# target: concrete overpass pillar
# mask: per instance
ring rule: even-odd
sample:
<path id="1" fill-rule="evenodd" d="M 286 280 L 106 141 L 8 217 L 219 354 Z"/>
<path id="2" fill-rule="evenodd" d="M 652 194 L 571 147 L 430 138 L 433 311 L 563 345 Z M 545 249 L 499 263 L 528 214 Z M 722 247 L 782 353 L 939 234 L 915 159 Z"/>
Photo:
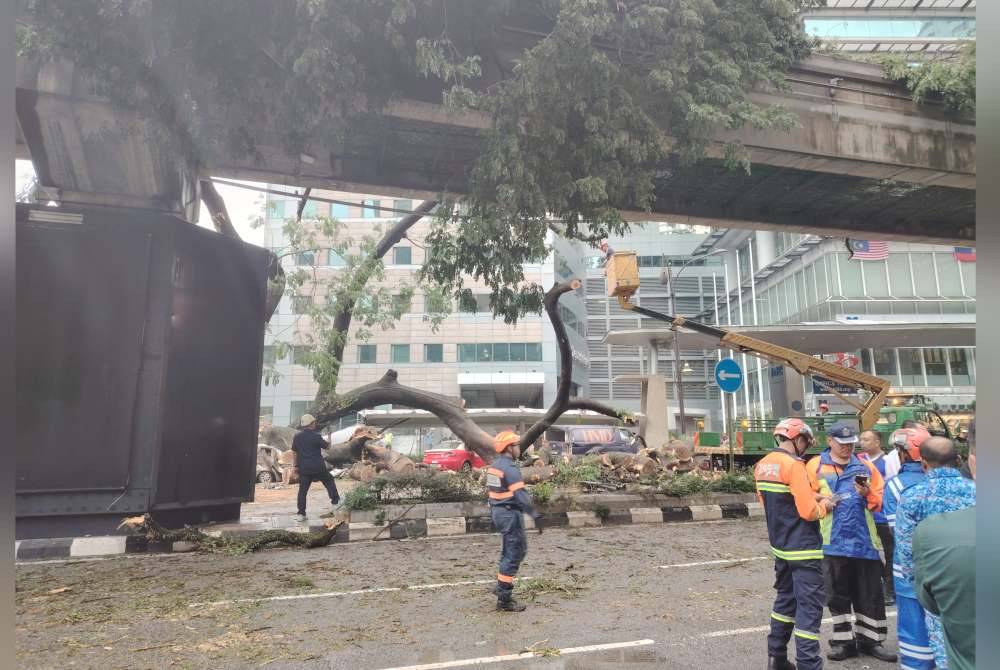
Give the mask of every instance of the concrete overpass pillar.
<path id="1" fill-rule="evenodd" d="M 777 255 L 776 251 L 777 233 L 773 231 L 758 231 L 755 233 L 756 237 L 755 270 L 764 267 L 773 261 Z"/>
<path id="2" fill-rule="evenodd" d="M 645 424 L 642 428 L 641 434 L 649 448 L 661 447 L 669 438 L 668 420 L 668 411 L 666 377 L 659 374 L 650 374 L 642 383 L 642 393 L 641 410 L 645 417 Z"/>

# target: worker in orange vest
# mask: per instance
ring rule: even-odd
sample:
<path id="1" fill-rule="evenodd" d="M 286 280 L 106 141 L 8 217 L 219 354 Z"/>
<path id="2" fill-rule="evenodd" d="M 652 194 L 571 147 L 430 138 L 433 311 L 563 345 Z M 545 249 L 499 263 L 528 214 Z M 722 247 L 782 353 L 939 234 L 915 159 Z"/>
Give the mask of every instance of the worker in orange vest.
<path id="1" fill-rule="evenodd" d="M 513 600 L 513 581 L 527 550 L 527 543 L 523 515 L 527 514 L 533 518 L 537 529 L 541 532 L 541 520 L 528 494 L 520 471 L 514 461 L 520 456 L 520 437 L 512 431 L 503 431 L 494 438 L 494 446 L 497 456 L 487 468 L 487 489 L 493 525 L 502 534 L 502 548 L 497 577 L 496 593 L 497 597 L 496 610 L 501 611 L 520 612 L 525 610 L 525 605 Z"/>

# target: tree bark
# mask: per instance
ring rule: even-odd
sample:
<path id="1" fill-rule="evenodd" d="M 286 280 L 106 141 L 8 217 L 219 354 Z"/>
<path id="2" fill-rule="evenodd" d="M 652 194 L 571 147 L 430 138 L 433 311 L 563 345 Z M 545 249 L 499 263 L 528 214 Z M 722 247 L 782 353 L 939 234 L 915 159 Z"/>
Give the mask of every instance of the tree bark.
<path id="1" fill-rule="evenodd" d="M 547 481 L 555 477 L 557 473 L 556 468 L 548 465 L 532 466 L 526 467 L 521 470 L 523 480 L 527 484 L 535 484 Z"/>
<path id="2" fill-rule="evenodd" d="M 608 452 L 601 455 L 601 461 L 603 465 L 614 468 L 619 467 L 631 472 L 641 475 L 650 475 L 655 474 L 658 468 L 656 462 L 651 458 L 641 455 L 622 452 Z"/>
<path id="3" fill-rule="evenodd" d="M 403 239 L 408 231 L 439 203 L 434 200 L 425 200 L 410 214 L 405 216 L 382 237 L 371 256 L 356 270 L 349 292 L 351 296 L 360 294 L 374 272 L 378 262 L 397 244 Z M 339 368 L 343 360 L 343 354 L 352 321 L 356 301 L 352 298 L 337 305 L 338 309 L 333 321 L 331 329 L 332 333 L 327 342 L 326 351 Z M 336 389 L 320 387 L 314 404 L 318 407 L 323 403 L 324 396 L 336 394 Z"/>
<path id="4" fill-rule="evenodd" d="M 353 390 L 341 396 L 326 397 L 316 410 L 315 415 L 320 425 L 325 425 L 339 418 L 363 409 L 389 404 L 425 410 L 434 414 L 461 440 L 487 462 L 491 461 L 495 455 L 492 437 L 484 431 L 470 419 L 463 409 L 463 401 L 399 384 L 397 371 L 389 369 L 379 381 Z"/>
<path id="5" fill-rule="evenodd" d="M 364 430 L 357 433 L 347 442 L 334 445 L 324 451 L 324 461 L 333 467 L 341 468 L 345 467 L 361 459 L 367 444 L 370 440 L 377 439 L 377 434 L 372 430 Z"/>
<path id="6" fill-rule="evenodd" d="M 582 284 L 580 280 L 574 279 L 568 282 L 555 284 L 546 294 L 544 301 L 544 307 L 554 330 L 560 356 L 560 371 L 556 397 L 544 416 L 527 430 L 521 437 L 520 446 L 523 452 L 553 425 L 563 413 L 571 408 L 570 396 L 573 358 L 569 337 L 562 318 L 558 310 L 558 302 L 564 294 L 578 289 Z M 574 398 L 575 408 L 586 409 L 617 418 L 622 418 L 618 411 L 592 400 Z"/>

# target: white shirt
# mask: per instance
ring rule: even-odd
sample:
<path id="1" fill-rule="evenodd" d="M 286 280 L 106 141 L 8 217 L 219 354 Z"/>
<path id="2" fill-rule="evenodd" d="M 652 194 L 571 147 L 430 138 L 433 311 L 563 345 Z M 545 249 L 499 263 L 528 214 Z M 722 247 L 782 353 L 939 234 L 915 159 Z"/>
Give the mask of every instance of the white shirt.
<path id="1" fill-rule="evenodd" d="M 897 475 L 901 468 L 900 458 L 898 450 L 894 449 L 885 457 L 885 478 L 886 480 Z"/>

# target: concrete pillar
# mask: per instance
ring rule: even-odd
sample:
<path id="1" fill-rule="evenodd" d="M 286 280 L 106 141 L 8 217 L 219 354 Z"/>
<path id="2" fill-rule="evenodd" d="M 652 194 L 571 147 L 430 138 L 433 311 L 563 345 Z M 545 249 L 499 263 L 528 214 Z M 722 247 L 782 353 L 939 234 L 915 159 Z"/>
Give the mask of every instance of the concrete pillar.
<path id="1" fill-rule="evenodd" d="M 789 416 L 805 416 L 803 376 L 792 368 L 773 365 L 770 369 L 769 379 L 770 383 L 770 392 L 772 412 L 776 418 L 783 418 Z"/>
<path id="2" fill-rule="evenodd" d="M 659 352 L 658 344 L 652 343 L 648 350 L 650 357 L 650 364 L 648 374 L 654 375 L 659 373 L 659 366 L 658 362 Z"/>
<path id="3" fill-rule="evenodd" d="M 668 411 L 666 378 L 662 375 L 656 374 L 650 374 L 642 385 L 642 393 L 641 410 L 645 416 L 645 424 L 642 433 L 648 447 L 655 448 L 664 444 L 669 437 L 668 426 Z"/>
<path id="4" fill-rule="evenodd" d="M 777 233 L 773 231 L 756 231 L 756 249 L 755 268 L 760 268 L 764 267 L 774 260 L 777 256 L 776 249 L 776 239 Z"/>

